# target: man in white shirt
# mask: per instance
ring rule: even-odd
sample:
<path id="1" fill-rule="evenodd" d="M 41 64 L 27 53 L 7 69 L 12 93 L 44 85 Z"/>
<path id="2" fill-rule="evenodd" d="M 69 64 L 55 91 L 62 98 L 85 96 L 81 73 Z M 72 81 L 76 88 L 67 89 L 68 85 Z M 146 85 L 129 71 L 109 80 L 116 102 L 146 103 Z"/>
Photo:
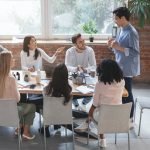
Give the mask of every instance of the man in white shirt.
<path id="1" fill-rule="evenodd" d="M 80 33 L 73 35 L 72 38 L 72 42 L 74 45 L 74 46 L 68 49 L 66 53 L 65 59 L 65 63 L 67 67 L 69 72 L 83 71 L 85 73 L 90 73 L 91 70 L 96 70 L 96 65 L 95 54 L 92 48 L 87 46 L 86 46 L 83 38 Z"/>
<path id="2" fill-rule="evenodd" d="M 85 73 L 90 73 L 90 71 L 96 70 L 96 62 L 94 50 L 90 47 L 85 45 L 85 42 L 81 34 L 79 33 L 72 36 L 72 42 L 74 45 L 66 51 L 65 62 L 66 65 L 69 72 L 75 72 L 79 71 Z M 91 97 L 85 98 L 84 98 L 82 102 L 83 104 L 87 104 L 91 99 Z M 77 97 L 75 97 L 76 99 L 73 101 L 76 107 L 78 106 L 77 102 Z"/>

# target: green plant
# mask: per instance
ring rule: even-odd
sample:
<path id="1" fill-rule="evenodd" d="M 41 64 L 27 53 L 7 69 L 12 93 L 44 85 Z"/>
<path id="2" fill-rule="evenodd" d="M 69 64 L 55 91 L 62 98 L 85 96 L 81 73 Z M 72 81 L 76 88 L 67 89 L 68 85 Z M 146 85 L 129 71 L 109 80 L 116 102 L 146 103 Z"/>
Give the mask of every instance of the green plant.
<path id="1" fill-rule="evenodd" d="M 150 23 L 150 0 L 130 0 L 128 1 L 129 5 L 128 3 L 129 9 L 130 11 L 133 16 L 133 17 L 137 18 L 139 27 L 144 27 L 145 23 Z"/>
<path id="2" fill-rule="evenodd" d="M 96 25 L 95 21 L 91 20 L 90 21 L 83 24 L 82 28 L 85 33 L 90 34 L 91 38 L 93 33 L 94 34 L 95 34 L 99 31 L 96 29 Z"/>

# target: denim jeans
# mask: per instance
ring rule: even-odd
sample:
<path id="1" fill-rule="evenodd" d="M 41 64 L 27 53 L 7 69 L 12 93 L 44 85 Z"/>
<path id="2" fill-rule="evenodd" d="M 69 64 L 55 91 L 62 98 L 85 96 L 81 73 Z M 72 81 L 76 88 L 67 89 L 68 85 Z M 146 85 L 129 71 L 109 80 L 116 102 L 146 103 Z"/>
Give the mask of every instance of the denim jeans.
<path id="1" fill-rule="evenodd" d="M 125 87 L 128 92 L 129 96 L 128 97 L 124 97 L 122 98 L 122 102 L 123 104 L 127 103 L 132 102 L 131 113 L 130 114 L 130 118 L 133 118 L 134 110 L 134 101 L 132 91 L 132 77 L 124 77 L 125 83 Z"/>

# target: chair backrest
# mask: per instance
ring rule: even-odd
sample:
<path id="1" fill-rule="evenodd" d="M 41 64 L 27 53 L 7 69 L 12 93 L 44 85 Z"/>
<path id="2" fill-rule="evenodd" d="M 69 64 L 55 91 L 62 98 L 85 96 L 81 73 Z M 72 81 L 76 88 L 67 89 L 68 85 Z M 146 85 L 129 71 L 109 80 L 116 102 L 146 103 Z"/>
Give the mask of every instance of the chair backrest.
<path id="1" fill-rule="evenodd" d="M 105 105 L 105 104 L 100 106 L 99 111 L 98 129 L 98 133 L 102 134 L 105 133 L 127 133 L 129 130 L 129 123 L 131 107 L 132 103 L 125 103 L 127 104 L 111 105 Z"/>
<path id="2" fill-rule="evenodd" d="M 64 98 L 65 97 L 56 97 L 44 96 L 43 113 L 43 120 L 45 125 L 63 124 L 72 124 L 72 103 L 71 99 L 66 105 L 63 104 Z"/>
<path id="3" fill-rule="evenodd" d="M 0 99 L 0 126 L 14 127 L 18 127 L 19 123 L 19 117 L 18 113 L 17 102 L 16 100 L 12 100 Z"/>

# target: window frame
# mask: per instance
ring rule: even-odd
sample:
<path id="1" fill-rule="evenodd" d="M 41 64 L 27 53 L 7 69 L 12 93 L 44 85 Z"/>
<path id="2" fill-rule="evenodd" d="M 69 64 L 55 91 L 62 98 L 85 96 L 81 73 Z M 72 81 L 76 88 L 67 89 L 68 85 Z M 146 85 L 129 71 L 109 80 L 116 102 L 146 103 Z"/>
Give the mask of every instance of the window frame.
<path id="1" fill-rule="evenodd" d="M 52 6 L 54 6 L 50 3 L 52 3 L 52 0 L 40 0 L 41 6 L 41 27 L 42 25 L 41 31 L 41 35 L 38 35 L 34 34 L 35 37 L 40 40 L 70 40 L 70 39 L 72 35 L 70 34 L 66 35 L 62 34 L 53 35 L 51 31 L 50 29 L 49 31 L 49 25 L 51 30 L 52 28 Z M 25 35 L 0 35 L 0 40 L 13 40 L 17 38 L 18 39 L 23 39 Z M 107 37 L 111 37 L 111 34 L 96 34 L 94 35 L 93 33 L 94 38 L 100 40 L 105 40 L 109 38 Z M 82 32 L 82 34 L 86 40 L 87 38 L 88 40 L 89 36 L 88 34 L 83 34 Z M 125 3 L 127 3 L 126 1 L 128 0 L 125 0 Z"/>

